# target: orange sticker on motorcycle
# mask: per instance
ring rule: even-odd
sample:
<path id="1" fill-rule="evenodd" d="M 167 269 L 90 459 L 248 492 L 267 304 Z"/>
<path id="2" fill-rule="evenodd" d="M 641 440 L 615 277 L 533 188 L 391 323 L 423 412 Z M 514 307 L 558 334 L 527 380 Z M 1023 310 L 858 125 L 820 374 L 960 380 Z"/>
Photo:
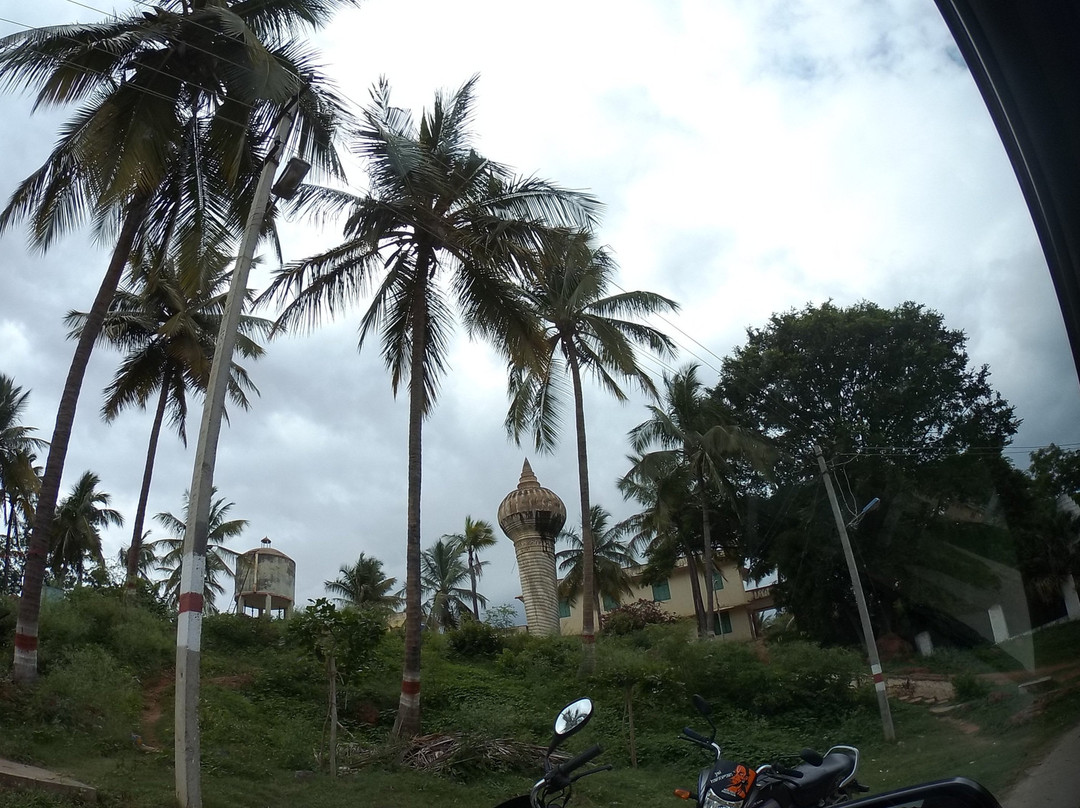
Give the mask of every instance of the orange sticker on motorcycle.
<path id="1" fill-rule="evenodd" d="M 742 764 L 738 764 L 731 776 L 731 778 L 724 791 L 741 800 L 745 800 L 747 797 L 756 777 L 756 771 Z"/>

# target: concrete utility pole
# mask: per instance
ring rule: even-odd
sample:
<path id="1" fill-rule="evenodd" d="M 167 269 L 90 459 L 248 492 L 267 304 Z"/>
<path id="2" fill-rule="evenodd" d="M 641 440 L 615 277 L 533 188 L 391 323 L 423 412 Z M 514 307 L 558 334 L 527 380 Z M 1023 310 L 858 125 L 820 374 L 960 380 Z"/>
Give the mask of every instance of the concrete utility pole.
<path id="1" fill-rule="evenodd" d="M 180 808 L 201 808 L 200 749 L 198 714 L 200 687 L 201 633 L 208 525 L 217 448 L 237 331 L 246 293 L 248 276 L 268 203 L 273 180 L 297 113 L 297 103 L 295 99 L 282 112 L 255 191 L 233 272 L 224 315 L 220 326 L 208 382 L 188 504 L 188 516 L 185 528 L 178 610 L 177 650 L 176 663 L 174 751 L 176 797 Z"/>
<path id="2" fill-rule="evenodd" d="M 821 448 L 815 445 L 814 450 L 834 516 L 845 556 L 859 613 L 864 640 L 868 653 L 886 740 L 891 742 L 895 740 L 895 732 L 888 702 L 886 688 L 875 639 L 868 612 L 863 590 L 844 521 L 838 504 L 833 485 Z"/>

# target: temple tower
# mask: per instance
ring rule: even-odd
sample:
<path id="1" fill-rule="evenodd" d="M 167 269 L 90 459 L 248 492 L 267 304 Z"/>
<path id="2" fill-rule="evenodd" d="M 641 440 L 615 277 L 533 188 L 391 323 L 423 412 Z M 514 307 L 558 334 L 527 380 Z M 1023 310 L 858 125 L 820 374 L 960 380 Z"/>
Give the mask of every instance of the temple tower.
<path id="1" fill-rule="evenodd" d="M 559 634 L 558 602 L 556 588 L 555 539 L 566 520 L 566 509 L 560 498 L 550 490 L 541 487 L 526 458 L 517 488 L 505 497 L 498 510 L 498 520 L 502 529 L 514 544 L 529 632 L 535 634 Z"/>

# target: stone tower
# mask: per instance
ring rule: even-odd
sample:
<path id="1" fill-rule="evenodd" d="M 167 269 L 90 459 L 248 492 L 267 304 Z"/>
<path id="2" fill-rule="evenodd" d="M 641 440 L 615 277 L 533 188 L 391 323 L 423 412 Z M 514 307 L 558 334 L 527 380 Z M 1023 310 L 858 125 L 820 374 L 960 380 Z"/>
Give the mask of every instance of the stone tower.
<path id="1" fill-rule="evenodd" d="M 555 539 L 566 520 L 566 509 L 560 498 L 550 490 L 541 487 L 526 458 L 517 488 L 505 497 L 498 510 L 498 520 L 502 529 L 514 544 L 525 607 L 528 629 L 533 634 L 559 634 L 558 602 L 556 588 Z"/>

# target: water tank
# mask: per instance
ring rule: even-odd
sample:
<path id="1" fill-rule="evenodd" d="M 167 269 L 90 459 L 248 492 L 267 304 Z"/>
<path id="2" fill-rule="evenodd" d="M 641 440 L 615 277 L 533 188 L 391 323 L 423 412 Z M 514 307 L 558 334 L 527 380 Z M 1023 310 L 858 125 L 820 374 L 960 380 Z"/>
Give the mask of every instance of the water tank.
<path id="1" fill-rule="evenodd" d="M 295 562 L 283 553 L 271 547 L 269 538 L 263 538 L 260 546 L 238 556 L 236 563 L 234 599 L 237 613 L 271 617 L 275 614 L 286 619 L 291 614 L 295 597 Z"/>

